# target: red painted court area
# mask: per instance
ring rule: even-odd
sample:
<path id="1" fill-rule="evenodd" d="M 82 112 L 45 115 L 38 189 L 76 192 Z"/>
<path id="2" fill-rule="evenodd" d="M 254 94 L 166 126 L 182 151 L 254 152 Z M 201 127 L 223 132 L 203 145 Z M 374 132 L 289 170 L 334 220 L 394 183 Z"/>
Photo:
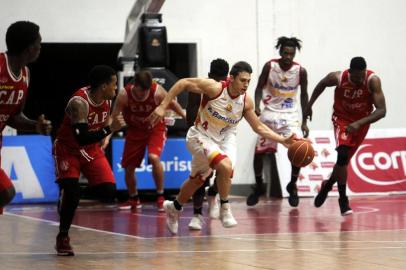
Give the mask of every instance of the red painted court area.
<path id="1" fill-rule="evenodd" d="M 343 218 L 340 214 L 336 197 L 329 197 L 324 205 L 320 208 L 314 208 L 313 203 L 313 198 L 302 198 L 298 208 L 292 208 L 288 205 L 287 200 L 262 200 L 256 207 L 247 207 L 244 198 L 236 198 L 232 200 L 233 213 L 238 223 L 237 227 L 227 229 L 222 227 L 220 221 L 207 218 L 206 205 L 204 209 L 205 223 L 202 231 L 192 231 L 188 229 L 188 224 L 192 216 L 192 208 L 191 204 L 186 205 L 179 223 L 179 237 L 190 236 L 217 236 L 240 235 L 271 234 L 308 233 L 314 232 L 375 231 L 406 230 L 406 196 L 398 195 L 394 196 L 351 197 L 350 203 L 354 213 Z M 136 236 L 142 238 L 170 237 L 172 236 L 166 228 L 165 213 L 158 213 L 154 204 L 144 204 L 142 210 L 132 211 L 118 211 L 114 205 L 107 206 L 98 204 L 85 203 L 81 205 L 76 214 L 74 225 L 85 228 L 113 233 Z M 59 222 L 55 205 L 13 205 L 6 208 L 6 213 L 54 222 Z"/>

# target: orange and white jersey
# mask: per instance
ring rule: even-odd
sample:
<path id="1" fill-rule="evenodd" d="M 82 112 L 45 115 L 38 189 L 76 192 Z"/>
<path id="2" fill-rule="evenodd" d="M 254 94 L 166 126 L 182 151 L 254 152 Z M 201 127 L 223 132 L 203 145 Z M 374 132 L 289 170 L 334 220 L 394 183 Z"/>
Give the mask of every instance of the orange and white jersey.
<path id="1" fill-rule="evenodd" d="M 242 118 L 245 105 L 246 94 L 241 95 L 234 97 L 229 94 L 228 90 L 229 82 L 222 81 L 222 90 L 217 97 L 211 99 L 203 94 L 203 96 L 197 117 L 195 123 L 197 129 L 217 143 L 221 142 L 230 134 L 236 134 L 236 126 Z"/>
<path id="2" fill-rule="evenodd" d="M 301 65 L 295 62 L 294 61 L 290 69 L 286 71 L 281 68 L 279 64 L 278 59 L 274 59 L 270 61 L 269 60 L 270 70 L 268 77 L 267 83 L 264 88 L 262 94 L 262 100 L 266 109 L 273 111 L 280 112 L 294 112 L 298 111 L 298 102 L 297 98 L 298 94 L 298 89 L 300 82 L 300 73 Z"/>

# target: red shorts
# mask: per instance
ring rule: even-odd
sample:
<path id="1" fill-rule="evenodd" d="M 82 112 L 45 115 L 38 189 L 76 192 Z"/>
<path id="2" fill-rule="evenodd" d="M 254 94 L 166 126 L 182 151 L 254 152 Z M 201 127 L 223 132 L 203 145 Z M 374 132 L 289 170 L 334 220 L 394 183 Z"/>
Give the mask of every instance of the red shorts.
<path id="1" fill-rule="evenodd" d="M 130 130 L 127 131 L 125 142 L 123 154 L 121 163 L 123 168 L 132 167 L 139 167 L 144 157 L 145 151 L 148 146 L 148 154 L 154 154 L 160 157 L 164 145 L 166 141 L 166 128 L 162 129 L 155 129 L 150 132 L 141 133 L 139 132 L 133 132 Z"/>
<path id="2" fill-rule="evenodd" d="M 351 133 L 346 133 L 345 131 L 348 125 L 352 123 L 352 122 L 338 118 L 334 115 L 332 119 L 334 127 L 334 133 L 337 147 L 343 145 L 350 147 L 349 156 L 350 159 L 354 154 L 365 138 L 369 129 L 369 125 L 365 125 L 360 128 L 357 132 Z"/>
<path id="3" fill-rule="evenodd" d="M 112 170 L 99 144 L 88 146 L 84 149 L 73 149 L 55 140 L 53 150 L 53 154 L 55 162 L 56 176 L 58 180 L 66 178 L 80 178 L 80 172 L 82 172 L 89 182 L 89 186 L 97 185 L 103 183 L 115 183 L 115 182 Z"/>
<path id="4" fill-rule="evenodd" d="M 1 192 L 8 189 L 13 186 L 11 180 L 8 175 L 7 176 L 3 169 L 0 168 L 0 192 Z"/>

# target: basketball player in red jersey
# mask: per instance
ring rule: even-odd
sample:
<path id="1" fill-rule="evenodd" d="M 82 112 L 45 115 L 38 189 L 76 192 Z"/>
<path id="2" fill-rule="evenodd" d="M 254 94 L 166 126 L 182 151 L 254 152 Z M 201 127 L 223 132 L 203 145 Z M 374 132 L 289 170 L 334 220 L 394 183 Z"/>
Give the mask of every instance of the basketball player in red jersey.
<path id="1" fill-rule="evenodd" d="M 328 87 L 335 86 L 335 90 L 332 119 L 337 147 L 337 161 L 333 169 L 330 179 L 322 182 L 320 191 L 316 197 L 314 203 L 316 207 L 320 207 L 326 200 L 328 193 L 336 182 L 338 183 L 339 199 L 339 204 L 342 215 L 347 215 L 352 213 L 346 193 L 347 171 L 347 167 L 350 160 L 364 139 L 368 131 L 370 124 L 375 122 L 384 117 L 386 113 L 385 97 L 381 88 L 381 82 L 379 77 L 372 71 L 367 69 L 367 65 L 365 59 L 361 57 L 354 57 L 351 61 L 350 68 L 344 71 L 331 72 L 317 84 L 313 92 L 305 112 L 305 116 L 311 120 L 312 114 L 312 106 L 321 93 Z"/>
<path id="2" fill-rule="evenodd" d="M 260 76 L 258 82 L 255 92 L 255 112 L 260 116 L 260 120 L 274 131 L 283 136 L 288 136 L 293 133 L 300 134 L 300 126 L 304 137 L 308 137 L 309 131 L 306 118 L 299 119 L 299 108 L 302 108 L 302 115 L 308 101 L 307 82 L 307 72 L 305 68 L 299 64 L 293 61 L 297 50 L 301 50 L 301 41 L 294 37 L 288 38 L 283 36 L 278 38 L 275 48 L 279 50 L 281 58 L 268 61 L 264 66 Z M 253 189 L 253 193 L 247 197 L 247 206 L 257 205 L 259 196 L 265 193 L 265 189 L 262 178 L 263 162 L 264 155 L 268 154 L 276 169 L 275 154 L 277 147 L 277 143 L 259 136 L 254 157 L 254 168 L 256 183 Z M 288 202 L 292 207 L 296 207 L 299 203 L 296 183 L 300 172 L 300 168 L 292 165 L 291 170 L 291 178 L 286 188 L 289 194 Z M 261 99 L 265 109 L 261 111 L 260 106 Z M 298 104 L 299 88 L 300 86 L 300 107 Z"/>
<path id="3" fill-rule="evenodd" d="M 60 225 L 55 247 L 58 255 L 65 256 L 73 256 L 74 254 L 68 234 L 80 197 L 79 175 L 81 171 L 88 180 L 91 187 L 95 187 L 101 200 L 107 202 L 114 201 L 116 188 L 113 173 L 101 147 L 101 141 L 109 134 L 121 129 L 125 124 L 122 115 L 114 117 L 109 126 L 111 101 L 115 96 L 117 77 L 115 71 L 109 66 L 100 65 L 93 68 L 89 74 L 90 86 L 81 88 L 74 93 L 67 105 L 63 122 L 58 130 L 53 149 L 53 153 L 56 166 L 57 180 L 60 190 L 58 209 L 60 216 Z"/>
<path id="4" fill-rule="evenodd" d="M 114 106 L 113 117 L 122 113 L 128 128 L 126 133 L 124 150 L 122 160 L 122 166 L 125 170 L 125 180 L 129 195 L 129 200 L 119 206 L 120 210 L 141 208 L 141 206 L 136 185 L 135 168 L 139 167 L 144 157 L 146 148 L 148 148 L 148 161 L 152 166 L 152 172 L 156 187 L 157 195 L 156 199 L 158 211 L 163 211 L 164 193 L 164 173 L 162 164 L 160 158 L 166 139 L 166 126 L 164 120 L 160 121 L 154 127 L 150 126 L 146 119 L 150 114 L 161 102 L 167 94 L 166 90 L 161 86 L 152 80 L 151 72 L 143 70 L 136 73 L 132 82 L 126 85 L 124 89 L 119 93 Z M 170 109 L 174 111 L 179 115 L 186 119 L 184 111 L 178 103 L 173 100 L 170 105 Z"/>
<path id="5" fill-rule="evenodd" d="M 52 128 L 51 122 L 45 119 L 43 114 L 36 121 L 29 119 L 23 114 L 24 105 L 26 100 L 29 83 L 29 71 L 26 65 L 34 61 L 38 58 L 41 47 L 41 36 L 39 32 L 39 26 L 34 23 L 26 21 L 19 21 L 10 25 L 6 33 L 6 38 L 7 52 L 0 54 L 0 150 L 2 143 L 2 133 L 6 125 L 10 126 L 18 130 L 29 132 L 37 132 L 41 134 L 49 134 Z M 15 195 L 15 189 L 10 179 L 0 167 L 0 215 L 2 212 L 2 207 L 9 203 Z"/>

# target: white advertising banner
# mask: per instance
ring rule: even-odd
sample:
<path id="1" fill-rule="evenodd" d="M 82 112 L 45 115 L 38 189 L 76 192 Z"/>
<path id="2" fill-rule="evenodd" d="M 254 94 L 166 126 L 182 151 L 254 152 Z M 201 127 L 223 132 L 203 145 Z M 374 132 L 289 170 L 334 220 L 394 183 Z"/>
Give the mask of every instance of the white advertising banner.
<path id="1" fill-rule="evenodd" d="M 352 158 L 348 167 L 347 190 L 349 195 L 386 194 L 393 194 L 406 193 L 406 129 L 391 129 L 377 130 L 371 129 L 363 143 Z M 336 146 L 333 131 L 329 130 L 316 131 L 312 130 L 309 137 L 315 151 L 315 158 L 311 164 L 301 169 L 297 184 L 299 196 L 315 196 L 319 190 L 321 182 L 329 178 L 336 160 L 337 155 L 335 150 Z M 279 144 L 276 156 L 279 176 L 283 192 L 284 197 L 288 196 L 285 188 L 290 180 L 291 169 L 291 165 L 287 157 L 287 149 Z M 336 185 L 330 195 L 338 195 Z"/>

